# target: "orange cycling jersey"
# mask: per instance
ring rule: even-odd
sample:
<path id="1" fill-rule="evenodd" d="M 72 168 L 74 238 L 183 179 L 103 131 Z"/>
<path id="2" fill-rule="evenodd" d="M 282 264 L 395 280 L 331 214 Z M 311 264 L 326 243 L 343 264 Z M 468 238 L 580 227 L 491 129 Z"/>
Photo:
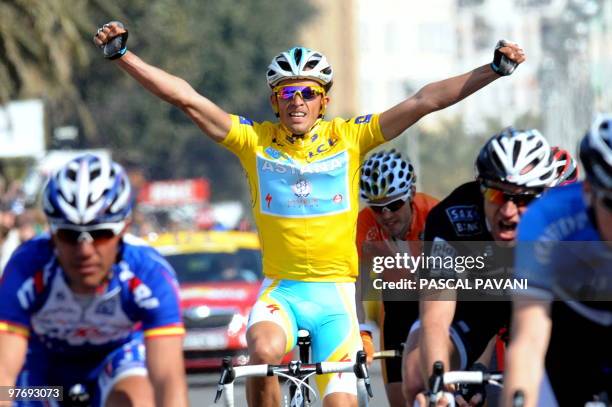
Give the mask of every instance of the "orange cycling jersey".
<path id="1" fill-rule="evenodd" d="M 437 205 L 438 200 L 424 193 L 416 193 L 411 203 L 412 213 L 412 219 L 410 227 L 407 231 L 405 236 L 401 240 L 412 242 L 421 241 L 425 226 L 425 221 L 430 210 Z M 362 253 L 362 247 L 365 242 L 382 241 L 387 241 L 391 239 L 384 231 L 377 221 L 374 213 L 369 207 L 365 207 L 358 215 L 357 240 L 357 245 L 360 257 Z M 415 254 L 419 254 L 422 248 L 422 243 L 415 247 L 411 243 L 411 249 Z"/>

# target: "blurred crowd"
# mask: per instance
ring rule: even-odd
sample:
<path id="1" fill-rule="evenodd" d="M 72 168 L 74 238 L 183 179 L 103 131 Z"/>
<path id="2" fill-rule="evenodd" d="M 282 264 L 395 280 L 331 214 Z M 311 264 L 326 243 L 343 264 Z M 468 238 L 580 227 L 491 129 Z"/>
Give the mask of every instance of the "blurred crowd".
<path id="1" fill-rule="evenodd" d="M 47 223 L 39 201 L 31 202 L 26 197 L 21 180 L 8 181 L 0 174 L 0 275 L 14 250 L 23 242 L 47 230 Z M 173 232 L 181 230 L 227 230 L 208 215 L 196 216 L 195 222 L 190 216 L 185 216 L 179 208 L 173 211 L 152 211 L 144 210 L 137 205 L 134 209 L 130 231 L 134 235 L 145 237 L 151 234 L 156 234 L 164 232 Z M 244 231 L 252 230 L 252 225 L 249 220 L 243 219 L 236 225 L 235 229 Z"/>
<path id="2" fill-rule="evenodd" d="M 13 251 L 23 242 L 46 230 L 46 220 L 39 204 L 28 204 L 24 194 L 21 181 L 17 180 L 11 181 L 7 181 L 4 177 L 0 176 L 0 266 L 2 271 Z"/>

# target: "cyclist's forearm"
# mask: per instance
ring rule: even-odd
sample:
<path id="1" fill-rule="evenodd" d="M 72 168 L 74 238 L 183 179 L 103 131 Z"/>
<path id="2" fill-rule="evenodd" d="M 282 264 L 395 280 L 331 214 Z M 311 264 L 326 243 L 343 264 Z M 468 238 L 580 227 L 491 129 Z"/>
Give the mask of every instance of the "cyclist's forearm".
<path id="1" fill-rule="evenodd" d="M 421 103 L 427 106 L 427 110 L 432 112 L 443 109 L 458 102 L 492 82 L 499 77 L 491 68 L 489 63 L 464 74 L 429 84 L 423 87 L 415 96 L 421 100 Z"/>
<path id="2" fill-rule="evenodd" d="M 544 373 L 544 362 L 550 336 L 552 324 L 550 318 L 550 303 L 546 301 L 515 300 L 513 306 L 513 317 L 511 329 L 512 337 L 506 353 L 506 360 L 503 397 L 503 405 L 511 406 L 514 393 L 518 390 L 522 391 L 525 396 L 525 406 L 533 406 L 537 405 L 539 387 Z"/>
<path id="3" fill-rule="evenodd" d="M 451 345 L 449 334 L 449 327 L 439 323 L 430 323 L 422 325 L 420 334 L 421 370 L 421 374 L 426 384 L 431 375 L 433 364 L 437 361 L 442 361 L 446 370 L 450 370 L 450 363 Z"/>
<path id="4" fill-rule="evenodd" d="M 506 353 L 506 365 L 504 381 L 503 402 L 503 406 L 512 406 L 512 399 L 516 391 L 519 390 L 523 392 L 525 399 L 525 407 L 537 405 L 540 384 L 543 376 L 544 365 L 543 364 L 543 357 L 536 357 L 529 343 L 515 343 L 510 346 Z"/>
<path id="5" fill-rule="evenodd" d="M 144 87 L 152 93 L 165 101 L 178 107 L 182 106 L 191 93 L 196 91 L 183 79 L 166 72 L 145 62 L 132 52 L 128 51 L 123 57 L 117 60 L 117 64 Z"/>
<path id="6" fill-rule="evenodd" d="M 154 385 L 155 393 L 156 406 L 165 407 L 186 407 L 189 405 L 187 395 L 184 389 L 186 389 L 186 385 L 183 381 L 175 380 L 175 384 L 171 381 L 165 382 L 159 386 Z"/>
<path id="7" fill-rule="evenodd" d="M 201 130 L 217 142 L 223 141 L 231 127 L 231 118 L 225 111 L 208 99 L 198 93 L 184 80 L 146 63 L 129 50 L 123 57 L 117 60 L 120 67 L 133 77 L 144 87 L 152 93 L 167 102 L 176 106 L 185 112 Z"/>

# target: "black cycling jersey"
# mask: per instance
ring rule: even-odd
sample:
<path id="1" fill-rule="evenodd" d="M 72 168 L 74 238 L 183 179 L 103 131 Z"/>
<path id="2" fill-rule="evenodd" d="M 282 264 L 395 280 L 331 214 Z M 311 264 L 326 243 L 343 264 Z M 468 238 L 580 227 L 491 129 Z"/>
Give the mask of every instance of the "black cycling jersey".
<path id="1" fill-rule="evenodd" d="M 553 301 L 551 311 L 552 328 L 548 350 L 546 356 L 546 370 L 557 400 L 560 406 L 575 406 L 584 405 L 586 400 L 592 400 L 594 396 L 605 390 L 608 397 L 612 397 L 612 329 L 583 317 L 563 301 Z"/>
<path id="2" fill-rule="evenodd" d="M 419 313 L 419 303 L 416 301 L 383 301 L 384 313 L 381 335 L 381 339 L 383 343 L 382 348 L 388 350 L 399 350 L 407 338 L 412 324 L 418 319 Z M 402 382 L 402 363 L 401 358 L 382 359 L 384 379 L 384 383 L 395 383 Z"/>
<path id="3" fill-rule="evenodd" d="M 472 181 L 464 184 L 455 189 L 452 193 L 431 210 L 427 219 L 425 229 L 425 255 L 433 255 L 431 241 L 443 239 L 454 249 L 455 255 L 468 256 L 475 256 L 483 254 L 475 252 L 489 251 L 490 255 L 486 259 L 486 268 L 487 273 L 493 273 L 498 269 L 511 267 L 511 256 L 501 256 L 487 227 L 485 219 L 483 198 L 478 181 Z M 511 301 L 476 301 L 458 300 L 452 327 L 459 335 L 467 352 L 467 366 L 471 365 L 485 349 L 489 341 L 500 329 L 509 325 L 511 310 Z M 491 242 L 490 246 L 486 244 L 470 244 L 467 242 Z M 456 344 L 458 348 L 462 344 Z"/>

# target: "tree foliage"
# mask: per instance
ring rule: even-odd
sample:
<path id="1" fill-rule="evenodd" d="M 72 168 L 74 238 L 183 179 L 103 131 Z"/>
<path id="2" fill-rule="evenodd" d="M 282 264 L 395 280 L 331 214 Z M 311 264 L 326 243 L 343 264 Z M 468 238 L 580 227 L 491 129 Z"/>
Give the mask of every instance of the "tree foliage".
<path id="1" fill-rule="evenodd" d="M 113 19 L 123 20 L 130 32 L 128 46 L 146 61 L 186 80 L 198 91 L 218 104 L 227 111 L 260 120 L 273 118 L 268 101 L 269 92 L 265 80 L 265 72 L 271 58 L 280 51 L 292 45 L 299 25 L 311 11 L 306 3 L 279 2 L 272 0 L 239 0 L 226 1 L 204 0 L 157 0 L 153 2 L 134 0 L 123 16 L 99 16 L 101 22 Z M 155 98 L 140 87 L 135 81 L 101 58 L 97 58 L 91 68 L 78 78 L 86 101 L 94 112 L 99 133 L 86 141 L 90 145 L 111 146 L 116 157 L 143 165 L 152 179 L 203 176 L 211 178 L 214 199 L 246 197 L 246 184 L 238 161 L 232 154 L 209 139 L 179 110 Z"/>
<path id="2" fill-rule="evenodd" d="M 464 123 L 460 117 L 452 120 L 440 120 L 438 128 L 434 131 L 430 131 L 420 128 L 414 136 L 417 137 L 419 162 L 418 175 L 420 183 L 424 191 L 440 199 L 445 197 L 462 183 L 473 180 L 475 176 L 475 160 L 480 150 L 488 139 L 494 134 L 498 133 L 509 125 L 495 118 L 485 119 L 485 130 L 476 134 L 466 134 Z M 518 129 L 541 128 L 541 120 L 539 116 L 528 114 L 518 117 L 512 125 Z"/>
<path id="3" fill-rule="evenodd" d="M 203 176 L 211 179 L 214 198 L 244 198 L 246 185 L 238 161 L 231 154 L 208 139 L 183 113 L 152 96 L 110 62 L 103 59 L 91 40 L 97 26 L 112 20 L 122 21 L 130 31 L 128 47 L 146 61 L 187 80 L 195 89 L 228 111 L 260 120 L 272 118 L 265 79 L 266 66 L 275 54 L 295 44 L 298 29 L 314 12 L 308 2 L 280 2 L 273 0 L 89 0 L 85 1 L 51 0 L 4 0 L 0 5 L 0 102 L 18 98 L 43 97 L 47 102 L 49 129 L 65 125 L 78 125 L 81 136 L 79 147 L 103 147 L 111 149 L 115 158 L 142 166 L 150 177 L 156 179 Z"/>

